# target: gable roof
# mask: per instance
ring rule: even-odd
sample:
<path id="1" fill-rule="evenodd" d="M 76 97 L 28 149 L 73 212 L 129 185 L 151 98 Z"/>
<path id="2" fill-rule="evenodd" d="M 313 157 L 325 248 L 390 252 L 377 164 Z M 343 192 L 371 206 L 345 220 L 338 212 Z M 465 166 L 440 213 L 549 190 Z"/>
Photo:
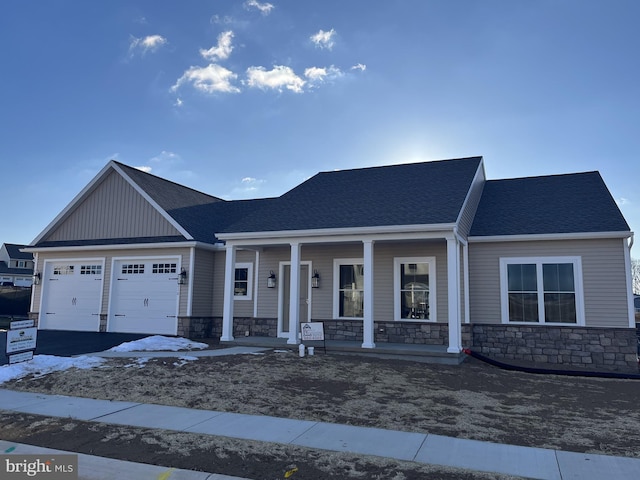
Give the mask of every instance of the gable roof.
<path id="1" fill-rule="evenodd" d="M 290 191 L 265 205 L 260 211 L 252 213 L 225 228 L 221 233 L 233 233 L 348 228 L 401 225 L 438 224 L 450 224 L 456 222 L 475 176 L 482 161 L 481 157 L 466 158 L 319 173 Z"/>
<path id="2" fill-rule="evenodd" d="M 630 229 L 599 173 L 594 171 L 581 173 L 486 181 L 477 211 L 469 236 L 490 236 L 577 233 L 614 232 L 626 232 Z"/>
<path id="3" fill-rule="evenodd" d="M 20 249 L 28 247 L 25 245 L 4 243 L 6 250 L 10 259 L 33 260 L 33 253 L 21 252 Z"/>

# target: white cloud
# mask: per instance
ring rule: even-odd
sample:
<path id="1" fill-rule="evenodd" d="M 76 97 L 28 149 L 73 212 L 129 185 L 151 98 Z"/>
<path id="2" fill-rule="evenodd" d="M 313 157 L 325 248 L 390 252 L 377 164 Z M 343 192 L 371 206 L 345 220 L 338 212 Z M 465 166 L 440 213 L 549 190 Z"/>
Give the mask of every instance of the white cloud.
<path id="1" fill-rule="evenodd" d="M 338 68 L 333 65 L 327 68 L 312 67 L 305 69 L 304 75 L 310 82 L 315 83 L 321 83 L 327 80 L 332 80 L 343 76 L 342 71 Z"/>
<path id="2" fill-rule="evenodd" d="M 181 107 L 183 106 L 183 102 L 181 98 L 177 97 L 175 102 L 174 105 L 176 107 Z"/>
<path id="3" fill-rule="evenodd" d="M 284 88 L 293 91 L 297 93 L 301 93 L 306 82 L 301 78 L 295 74 L 291 68 L 286 66 L 274 66 L 273 70 L 268 71 L 263 67 L 249 67 L 247 70 L 247 77 L 246 84 L 250 87 L 264 89 L 274 89 L 280 91 Z"/>
<path id="4" fill-rule="evenodd" d="M 129 50 L 132 55 L 139 51 L 143 55 L 149 52 L 154 52 L 167 43 L 167 39 L 159 35 L 151 35 L 143 38 L 137 38 L 132 36 L 130 40 Z"/>
<path id="5" fill-rule="evenodd" d="M 217 39 L 219 43 L 207 50 L 203 49 L 200 49 L 200 54 L 206 59 L 210 61 L 223 60 L 228 58 L 233 50 L 232 41 L 234 35 L 232 31 L 225 31 L 220 34 Z"/>
<path id="6" fill-rule="evenodd" d="M 328 31 L 320 30 L 315 34 L 310 37 L 311 41 L 319 48 L 331 50 L 335 43 L 334 39 L 336 33 L 334 29 Z"/>
<path id="7" fill-rule="evenodd" d="M 366 66 L 365 64 L 359 63 L 351 67 L 351 70 L 356 70 L 365 71 L 367 67 Z"/>
<path id="8" fill-rule="evenodd" d="M 267 15 L 271 13 L 271 11 L 275 8 L 272 4 L 265 2 L 266 3 L 261 3 L 256 0 L 247 0 L 243 5 L 246 10 L 250 10 L 254 8 L 260 11 L 263 15 Z"/>
<path id="9" fill-rule="evenodd" d="M 227 25 L 233 23 L 233 21 L 232 17 L 228 16 L 224 16 L 222 17 L 216 14 L 210 18 L 210 23 L 215 24 L 222 24 Z"/>
<path id="10" fill-rule="evenodd" d="M 152 171 L 152 167 L 150 166 L 135 166 L 134 168 L 144 172 L 146 173 L 150 173 Z"/>
<path id="11" fill-rule="evenodd" d="M 191 83 L 193 87 L 202 92 L 207 93 L 223 92 L 224 93 L 235 93 L 240 92 L 240 89 L 232 85 L 232 81 L 236 79 L 237 75 L 222 66 L 215 64 L 211 64 L 205 67 L 197 67 L 193 66 L 188 69 L 176 83 L 171 88 L 172 91 L 177 91 L 184 83 Z"/>
<path id="12" fill-rule="evenodd" d="M 618 206 L 621 207 L 630 203 L 628 199 L 623 197 L 621 197 L 615 200 Z"/>

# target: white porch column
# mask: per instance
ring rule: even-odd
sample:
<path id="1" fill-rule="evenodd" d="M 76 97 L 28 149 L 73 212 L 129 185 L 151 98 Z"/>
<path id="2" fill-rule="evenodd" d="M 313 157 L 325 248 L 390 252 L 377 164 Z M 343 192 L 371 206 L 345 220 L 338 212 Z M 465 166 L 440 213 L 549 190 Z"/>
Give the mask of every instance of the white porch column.
<path id="1" fill-rule="evenodd" d="M 447 238 L 447 267 L 448 289 L 448 318 L 449 340 L 448 353 L 458 353 L 462 351 L 461 340 L 460 307 L 460 287 L 459 248 L 457 239 L 453 236 Z"/>
<path id="2" fill-rule="evenodd" d="M 220 338 L 221 341 L 234 341 L 233 332 L 234 298 L 235 269 L 236 247 L 232 245 L 226 245 L 225 270 L 223 316 L 222 335 Z"/>
<path id="3" fill-rule="evenodd" d="M 291 257 L 289 311 L 289 338 L 286 344 L 298 344 L 299 340 L 298 335 L 300 332 L 299 311 L 300 305 L 300 267 L 301 247 L 300 243 L 291 243 Z"/>
<path id="4" fill-rule="evenodd" d="M 369 240 L 364 240 L 364 262 L 363 266 L 364 270 L 364 302 L 363 325 L 363 339 L 362 348 L 375 348 L 374 337 L 374 288 L 373 290 L 374 280 L 373 251 L 373 241 Z"/>
<path id="5" fill-rule="evenodd" d="M 464 243 L 462 247 L 463 249 L 463 273 L 464 277 L 463 281 L 464 289 L 464 315 L 465 323 L 470 323 L 470 303 L 469 280 L 469 262 L 468 243 Z"/>

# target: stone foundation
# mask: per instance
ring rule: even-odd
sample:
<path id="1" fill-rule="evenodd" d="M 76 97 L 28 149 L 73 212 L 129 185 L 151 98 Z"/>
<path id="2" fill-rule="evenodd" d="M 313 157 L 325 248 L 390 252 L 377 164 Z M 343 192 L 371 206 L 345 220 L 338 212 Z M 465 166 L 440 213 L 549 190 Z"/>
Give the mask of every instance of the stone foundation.
<path id="1" fill-rule="evenodd" d="M 595 370 L 614 370 L 638 372 L 638 367 L 636 330 L 627 328 L 605 328 L 507 325 L 475 324 L 471 326 L 473 338 L 471 348 L 480 353 L 498 359 L 532 362 L 541 366 L 567 367 L 572 369 L 576 367 Z"/>
<path id="2" fill-rule="evenodd" d="M 207 338 L 220 338 L 222 331 L 222 322 L 221 318 L 209 317 L 178 317 L 178 325 L 177 334 L 178 336 L 192 339 Z"/>
<path id="3" fill-rule="evenodd" d="M 277 319 L 271 318 L 241 318 L 235 317 L 233 324 L 233 333 L 234 338 L 238 338 L 247 336 L 266 337 L 277 337 Z"/>

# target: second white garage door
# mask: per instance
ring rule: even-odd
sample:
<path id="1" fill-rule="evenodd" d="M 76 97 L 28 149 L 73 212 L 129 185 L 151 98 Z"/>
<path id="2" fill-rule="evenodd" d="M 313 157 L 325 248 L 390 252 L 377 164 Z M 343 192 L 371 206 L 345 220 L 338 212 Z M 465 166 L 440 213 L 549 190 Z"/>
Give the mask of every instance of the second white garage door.
<path id="1" fill-rule="evenodd" d="M 179 293 L 178 277 L 179 269 L 179 258 L 138 258 L 136 259 L 122 259 L 114 261 L 108 324 L 108 331 L 115 332 L 161 334 L 176 335 Z"/>

